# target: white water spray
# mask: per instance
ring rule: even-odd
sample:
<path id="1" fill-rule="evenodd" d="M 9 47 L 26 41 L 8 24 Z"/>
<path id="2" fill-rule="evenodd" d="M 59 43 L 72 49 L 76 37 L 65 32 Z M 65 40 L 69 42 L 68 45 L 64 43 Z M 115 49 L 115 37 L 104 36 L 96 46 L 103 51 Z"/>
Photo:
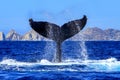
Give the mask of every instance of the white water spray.
<path id="1" fill-rule="evenodd" d="M 11 70 L 18 71 L 41 71 L 39 72 L 44 71 L 76 71 L 89 72 L 93 71 L 98 72 L 117 72 L 115 71 L 119 72 L 118 71 L 120 72 L 120 61 L 116 61 L 118 60 L 114 58 L 108 58 L 110 59 L 100 60 L 85 60 L 87 61 L 71 60 L 72 59 L 64 61 L 60 63 L 54 63 L 47 61 L 49 60 L 43 59 L 41 61 L 35 62 L 23 62 L 17 61 L 13 59 L 7 59 L 0 61 L 0 70 L 9 70 L 13 71 Z"/>
<path id="2" fill-rule="evenodd" d="M 88 59 L 87 50 L 85 43 L 85 41 L 81 41 L 80 43 L 81 51 L 80 55 L 81 55 L 82 60 L 87 60 Z"/>
<path id="3" fill-rule="evenodd" d="M 46 54 L 43 55 L 43 59 L 46 59 L 51 61 L 51 58 L 53 62 L 53 58 L 55 53 L 55 49 L 54 48 L 55 46 L 53 41 L 48 41 L 50 42 L 46 42 L 46 45 L 44 50 L 45 52 L 44 53 Z"/>

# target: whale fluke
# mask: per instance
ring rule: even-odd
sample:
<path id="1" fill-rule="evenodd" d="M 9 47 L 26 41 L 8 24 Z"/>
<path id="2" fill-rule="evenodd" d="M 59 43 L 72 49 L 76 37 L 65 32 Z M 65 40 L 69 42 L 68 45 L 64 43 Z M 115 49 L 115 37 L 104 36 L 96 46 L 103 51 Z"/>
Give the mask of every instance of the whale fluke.
<path id="1" fill-rule="evenodd" d="M 62 24 L 61 31 L 62 37 L 62 41 L 63 41 L 71 37 L 80 32 L 80 29 L 81 31 L 84 27 L 87 21 L 87 18 L 84 14 L 84 17 L 82 19 L 74 20 L 64 24 L 63 26 Z"/>
<path id="2" fill-rule="evenodd" d="M 52 23 L 46 22 L 41 22 L 43 21 L 37 22 L 36 22 L 31 19 L 29 19 L 30 24 L 31 26 L 36 32 L 45 37 L 53 40 L 56 41 L 56 37 L 57 38 L 59 34 L 57 33 L 60 31 L 60 27 L 57 25 Z"/>
<path id="3" fill-rule="evenodd" d="M 87 21 L 87 17 L 84 15 L 82 19 L 74 20 L 67 23 L 66 23 L 60 27 L 57 25 L 53 23 L 40 21 L 40 22 L 33 21 L 33 19 L 29 19 L 30 25 L 36 32 L 45 37 L 49 39 L 51 39 L 55 41 L 57 45 L 57 51 L 56 55 L 55 62 L 61 62 L 61 43 L 65 40 L 71 37 L 80 32 L 80 29 L 81 31 L 84 27 Z"/>

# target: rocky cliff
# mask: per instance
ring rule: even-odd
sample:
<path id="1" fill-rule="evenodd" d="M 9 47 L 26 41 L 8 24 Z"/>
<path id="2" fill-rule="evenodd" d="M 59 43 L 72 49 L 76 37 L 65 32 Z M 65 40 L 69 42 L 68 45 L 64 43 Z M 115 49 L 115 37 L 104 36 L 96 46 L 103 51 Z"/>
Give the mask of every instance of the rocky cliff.
<path id="1" fill-rule="evenodd" d="M 0 41 L 3 40 L 5 40 L 5 36 L 3 32 L 0 32 Z"/>
<path id="2" fill-rule="evenodd" d="M 12 29 L 11 32 L 10 30 L 6 36 L 6 40 L 12 40 L 16 41 L 17 40 L 21 40 L 22 39 L 21 35 L 16 32 L 16 31 Z"/>
<path id="3" fill-rule="evenodd" d="M 21 40 L 25 40 L 24 41 L 26 40 L 35 41 L 41 41 L 48 40 L 37 33 L 33 30 L 32 30 L 23 35 Z"/>

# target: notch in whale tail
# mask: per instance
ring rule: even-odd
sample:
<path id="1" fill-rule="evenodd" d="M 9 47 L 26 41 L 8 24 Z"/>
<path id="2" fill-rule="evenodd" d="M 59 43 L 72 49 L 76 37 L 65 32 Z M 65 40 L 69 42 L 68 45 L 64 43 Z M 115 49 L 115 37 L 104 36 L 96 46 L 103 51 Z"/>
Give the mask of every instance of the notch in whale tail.
<path id="1" fill-rule="evenodd" d="M 50 39 L 54 40 L 57 44 L 57 51 L 56 55 L 55 62 L 61 62 L 61 43 L 65 40 L 73 36 L 81 31 L 84 27 L 87 21 L 87 17 L 84 15 L 82 19 L 74 20 L 67 23 L 66 23 L 60 27 L 57 25 L 52 23 L 40 21 L 40 22 L 33 21 L 32 19 L 29 19 L 30 24 L 33 29 L 38 33 L 43 36 L 49 39 Z"/>

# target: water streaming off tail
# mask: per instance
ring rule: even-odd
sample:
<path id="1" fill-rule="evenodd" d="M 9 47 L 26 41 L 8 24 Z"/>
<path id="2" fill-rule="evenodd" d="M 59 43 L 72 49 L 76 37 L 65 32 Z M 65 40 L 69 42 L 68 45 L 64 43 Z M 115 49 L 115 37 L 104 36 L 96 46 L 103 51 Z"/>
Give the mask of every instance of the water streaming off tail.
<path id="1" fill-rule="evenodd" d="M 51 38 L 55 37 L 54 36 L 53 32 L 53 28 L 50 24 L 49 26 L 48 24 L 49 28 L 47 32 L 48 33 L 47 36 L 49 36 Z"/>
<path id="2" fill-rule="evenodd" d="M 54 56 L 56 52 L 55 46 L 55 42 L 51 41 L 47 42 L 46 41 L 45 50 L 44 48 L 45 54 L 43 55 L 43 59 L 48 59 L 46 60 L 54 61 Z"/>
<path id="3" fill-rule="evenodd" d="M 86 41 L 81 41 L 80 43 L 81 51 L 79 55 L 81 55 L 82 60 L 87 60 L 88 59 L 87 48 L 85 42 Z"/>
<path id="4" fill-rule="evenodd" d="M 87 49 L 85 43 L 86 42 L 82 40 L 79 44 L 80 44 L 80 48 L 81 48 L 80 54 L 77 55 L 80 56 L 81 60 L 87 60 L 88 56 L 87 53 Z M 80 24 L 79 25 L 77 21 L 76 23 L 75 21 L 75 25 L 77 26 L 77 30 L 80 31 L 81 29 Z M 80 50 L 79 48 L 78 50 Z M 81 23 L 82 23 L 82 22 L 81 21 Z M 80 21 L 79 22 L 80 23 Z"/>
<path id="5" fill-rule="evenodd" d="M 50 28 L 45 30 L 47 30 L 47 35 L 50 39 L 49 40 L 51 41 L 47 42 L 46 41 L 45 51 L 44 49 L 45 53 L 43 57 L 45 59 L 52 61 L 54 61 L 55 50 L 55 46 L 54 43 L 55 45 L 54 41 L 50 40 L 54 37 L 53 31 L 53 27 L 50 26 L 52 25 L 48 25 L 49 27 Z"/>

